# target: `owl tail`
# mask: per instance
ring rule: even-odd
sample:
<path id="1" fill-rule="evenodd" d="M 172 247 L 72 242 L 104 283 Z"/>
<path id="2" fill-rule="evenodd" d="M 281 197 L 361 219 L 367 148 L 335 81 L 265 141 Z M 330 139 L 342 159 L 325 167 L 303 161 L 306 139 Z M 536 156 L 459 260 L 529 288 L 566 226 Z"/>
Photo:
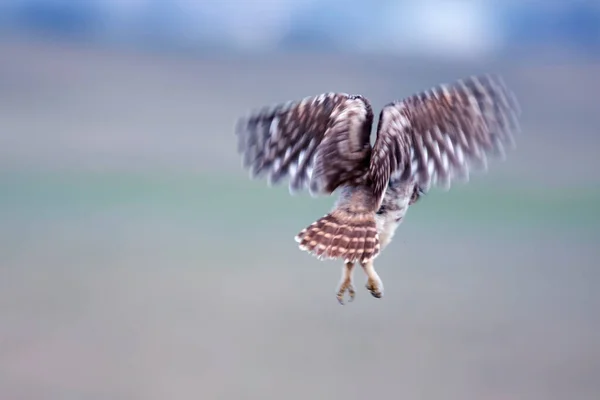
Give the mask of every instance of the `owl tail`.
<path id="1" fill-rule="evenodd" d="M 298 234 L 295 239 L 299 244 L 300 249 L 306 251 L 319 258 L 343 259 L 347 262 L 354 262 L 358 261 L 365 262 L 376 257 L 380 250 L 380 246 L 374 212 L 352 212 L 341 209 L 337 209 L 313 223 Z"/>

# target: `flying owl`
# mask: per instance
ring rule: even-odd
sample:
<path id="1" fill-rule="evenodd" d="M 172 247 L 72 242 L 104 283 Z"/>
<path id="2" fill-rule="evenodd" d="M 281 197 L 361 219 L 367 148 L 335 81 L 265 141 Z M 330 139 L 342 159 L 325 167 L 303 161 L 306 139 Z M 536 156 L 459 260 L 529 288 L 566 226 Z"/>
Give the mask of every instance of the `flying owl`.
<path id="1" fill-rule="evenodd" d="M 473 76 L 447 84 L 440 84 L 406 98 L 386 104 L 380 112 L 374 145 L 370 141 L 374 114 L 369 101 L 364 96 L 341 93 L 325 93 L 256 110 L 237 120 L 235 131 L 238 138 L 238 152 L 242 155 L 244 168 L 249 170 L 252 178 L 267 175 L 270 184 L 276 184 L 288 177 L 290 194 L 306 188 L 312 196 L 339 194 L 332 211 L 301 231 L 295 238 L 301 249 L 319 258 L 339 259 L 344 261 L 342 277 L 335 294 L 341 305 L 347 292 L 350 302 L 355 298 L 352 268 L 359 262 L 367 277 L 366 288 L 376 298 L 382 298 L 384 291 L 383 283 L 374 267 L 374 260 L 391 241 L 407 210 L 434 186 L 448 190 L 453 181 L 468 182 L 470 170 L 487 171 L 487 157 L 495 156 L 504 159 L 505 152 L 514 148 L 514 135 L 519 129 L 518 118 L 520 110 L 517 100 L 499 75 L 486 74 Z"/>

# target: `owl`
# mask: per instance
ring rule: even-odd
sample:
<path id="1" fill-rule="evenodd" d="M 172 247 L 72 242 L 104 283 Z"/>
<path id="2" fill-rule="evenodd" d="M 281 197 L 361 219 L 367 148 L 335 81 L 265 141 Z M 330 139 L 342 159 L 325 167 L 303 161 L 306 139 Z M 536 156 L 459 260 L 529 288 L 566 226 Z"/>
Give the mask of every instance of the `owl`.
<path id="1" fill-rule="evenodd" d="M 408 209 L 433 187 L 448 190 L 454 181 L 468 182 L 471 170 L 487 171 L 487 159 L 494 157 L 504 159 L 506 153 L 514 148 L 515 133 L 519 131 L 520 109 L 516 98 L 498 74 L 484 74 L 472 76 L 446 84 L 439 84 L 421 92 L 387 104 L 380 111 L 374 144 L 370 140 L 374 116 L 370 103 L 364 96 L 330 92 L 257 109 L 236 120 L 235 129 L 243 167 L 249 171 L 252 178 L 267 177 L 269 184 L 277 184 L 288 178 L 290 194 L 305 189 L 313 196 L 338 195 L 333 210 L 299 232 L 295 238 L 300 248 L 321 259 L 339 259 L 344 261 L 341 280 L 335 292 L 340 304 L 354 299 L 353 268 L 358 262 L 366 275 L 366 289 L 376 298 L 382 298 L 384 291 L 383 283 L 374 267 L 374 260 L 392 240 Z"/>

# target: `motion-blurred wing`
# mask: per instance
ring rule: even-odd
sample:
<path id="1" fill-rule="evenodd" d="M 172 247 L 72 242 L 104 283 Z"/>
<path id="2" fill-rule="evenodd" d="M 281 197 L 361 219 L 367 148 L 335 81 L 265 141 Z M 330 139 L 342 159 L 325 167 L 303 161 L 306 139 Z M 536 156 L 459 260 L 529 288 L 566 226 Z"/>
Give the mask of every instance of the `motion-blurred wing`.
<path id="1" fill-rule="evenodd" d="M 269 182 L 275 184 L 285 177 L 290 177 L 289 187 L 291 192 L 308 188 L 312 195 L 329 194 L 341 185 L 352 185 L 364 179 L 368 168 L 371 150 L 369 137 L 373 119 L 372 109 L 367 100 L 360 96 L 352 96 L 340 93 L 327 93 L 317 96 L 308 97 L 298 101 L 293 101 L 250 113 L 247 117 L 239 119 L 235 129 L 238 139 L 238 150 L 243 156 L 243 166 L 251 171 L 252 176 L 268 175 Z"/>
<path id="2" fill-rule="evenodd" d="M 517 117 L 520 112 L 518 104 L 513 94 L 508 90 L 499 76 L 491 75 L 475 76 L 446 85 L 440 85 L 402 100 L 391 103 L 382 109 L 369 170 L 369 175 L 376 195 L 383 196 L 390 178 L 399 179 L 414 178 L 422 191 L 427 192 L 433 184 L 448 189 L 454 179 L 461 177 L 468 181 L 469 170 L 474 167 L 487 169 L 487 157 L 491 155 L 504 156 L 504 151 L 514 148 L 513 134 L 519 130 Z"/>

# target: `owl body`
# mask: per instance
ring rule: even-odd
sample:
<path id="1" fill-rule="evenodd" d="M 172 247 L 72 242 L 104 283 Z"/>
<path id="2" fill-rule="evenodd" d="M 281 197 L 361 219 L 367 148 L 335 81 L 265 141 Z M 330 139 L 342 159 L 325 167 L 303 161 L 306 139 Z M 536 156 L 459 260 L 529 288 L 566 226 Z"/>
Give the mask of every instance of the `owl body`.
<path id="1" fill-rule="evenodd" d="M 403 219 L 407 212 L 409 207 L 417 201 L 419 197 L 419 190 L 417 184 L 412 180 L 407 181 L 395 180 L 391 180 L 389 184 L 380 207 L 376 213 L 376 221 L 381 250 L 383 250 L 392 240 L 398 227 L 402 223 Z"/>
<path id="2" fill-rule="evenodd" d="M 408 209 L 434 185 L 448 190 L 454 180 L 468 181 L 469 170 L 486 169 L 488 156 L 504 157 L 506 151 L 514 148 L 513 133 L 519 130 L 517 117 L 520 111 L 517 101 L 498 75 L 480 75 L 437 86 L 385 105 L 380 112 L 375 143 L 371 145 L 370 136 L 374 115 L 369 101 L 364 96 L 341 93 L 327 93 L 256 110 L 237 121 L 238 150 L 243 156 L 243 165 L 255 178 L 266 175 L 270 184 L 276 184 L 288 176 L 290 193 L 306 189 L 314 196 L 340 193 L 332 210 L 298 233 L 295 238 L 300 248 L 319 258 L 343 259 L 345 266 L 337 295 L 339 302 L 347 290 L 353 299 L 352 270 L 355 263 L 360 263 L 368 277 L 367 287 L 373 296 L 379 298 L 383 296 L 383 285 L 373 266 L 373 261 L 392 240 Z"/>

